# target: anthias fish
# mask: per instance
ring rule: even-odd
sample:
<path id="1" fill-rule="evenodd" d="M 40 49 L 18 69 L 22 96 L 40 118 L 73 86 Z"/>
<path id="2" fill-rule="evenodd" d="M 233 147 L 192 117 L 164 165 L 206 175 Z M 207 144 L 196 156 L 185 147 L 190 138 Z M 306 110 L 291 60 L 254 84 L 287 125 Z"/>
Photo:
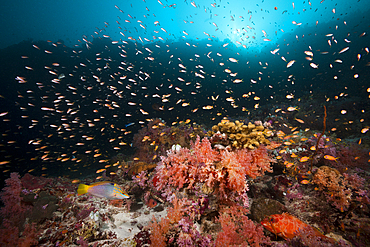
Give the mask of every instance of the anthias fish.
<path id="1" fill-rule="evenodd" d="M 263 220 L 261 223 L 266 229 L 278 236 L 282 237 L 287 240 L 287 239 L 291 239 L 301 234 L 301 231 L 308 232 L 309 235 L 313 237 L 318 237 L 325 241 L 334 243 L 336 241 L 331 238 L 324 236 L 320 231 L 313 227 L 307 224 L 295 217 L 287 213 L 277 214 L 271 215 Z"/>
<path id="2" fill-rule="evenodd" d="M 95 196 L 99 197 L 103 197 L 109 199 L 120 199 L 129 198 L 129 195 L 124 191 L 122 187 L 115 183 L 107 181 L 102 181 L 104 182 L 98 182 L 90 185 L 80 184 L 77 190 L 78 195 L 82 195 L 88 193 Z"/>

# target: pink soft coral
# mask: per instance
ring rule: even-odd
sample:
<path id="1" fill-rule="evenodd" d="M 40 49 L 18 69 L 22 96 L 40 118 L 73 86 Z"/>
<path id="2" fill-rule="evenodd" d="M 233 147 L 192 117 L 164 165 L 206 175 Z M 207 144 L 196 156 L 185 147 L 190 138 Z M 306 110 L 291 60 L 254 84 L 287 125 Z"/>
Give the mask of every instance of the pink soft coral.
<path id="1" fill-rule="evenodd" d="M 167 151 L 167 156 L 161 156 L 162 162 L 157 167 L 158 189 L 160 190 L 164 188 L 167 184 L 180 189 L 182 189 L 186 183 L 188 188 L 191 188 L 193 184 L 197 181 L 206 179 L 206 174 L 212 170 L 211 165 L 215 162 L 220 160 L 218 151 L 213 150 L 207 138 L 204 138 L 200 143 L 200 138 L 198 137 L 191 150 L 187 148 L 180 148 L 178 151 L 172 150 Z"/>
<path id="2" fill-rule="evenodd" d="M 166 157 L 161 157 L 162 161 L 158 164 L 156 168 L 157 172 L 156 179 L 157 177 L 157 182 L 156 182 L 158 190 L 162 190 L 166 185 L 170 185 L 176 187 L 180 189 L 184 187 L 184 184 L 188 182 L 189 173 L 188 169 L 196 170 L 196 167 L 188 167 L 192 164 L 189 163 L 190 156 L 191 158 L 190 150 L 183 148 L 179 149 L 181 150 L 174 152 L 169 150 Z"/>

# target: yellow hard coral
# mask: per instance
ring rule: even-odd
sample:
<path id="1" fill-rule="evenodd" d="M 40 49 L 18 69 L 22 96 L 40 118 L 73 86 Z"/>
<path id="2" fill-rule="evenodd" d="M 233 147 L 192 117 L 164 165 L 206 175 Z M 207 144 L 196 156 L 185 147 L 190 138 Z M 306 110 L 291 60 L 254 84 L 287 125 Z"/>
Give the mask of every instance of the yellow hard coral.
<path id="1" fill-rule="evenodd" d="M 250 122 L 246 124 L 238 120 L 234 122 L 229 121 L 224 119 L 218 124 L 213 126 L 211 131 L 209 133 L 211 136 L 218 132 L 227 134 L 230 144 L 233 149 L 237 149 L 246 148 L 253 149 L 258 147 L 262 144 L 269 145 L 270 141 L 266 138 L 272 136 L 272 131 L 268 129 L 265 129 L 263 125 L 257 125 Z"/>

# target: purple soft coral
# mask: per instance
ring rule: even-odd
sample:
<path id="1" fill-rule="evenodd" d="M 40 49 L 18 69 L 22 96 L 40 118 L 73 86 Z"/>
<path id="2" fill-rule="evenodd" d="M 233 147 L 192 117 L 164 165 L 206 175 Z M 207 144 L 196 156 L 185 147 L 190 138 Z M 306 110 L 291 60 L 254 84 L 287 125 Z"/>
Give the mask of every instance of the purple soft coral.
<path id="1" fill-rule="evenodd" d="M 21 204 L 22 199 L 21 196 L 22 187 L 20 178 L 19 174 L 14 172 L 15 173 L 11 173 L 10 178 L 6 179 L 5 181 L 6 185 L 0 195 L 1 195 L 1 199 L 4 203 L 4 207 L 1 209 L 0 214 L 5 218 L 10 218 L 17 217 L 21 215 L 25 212 L 25 209 Z"/>

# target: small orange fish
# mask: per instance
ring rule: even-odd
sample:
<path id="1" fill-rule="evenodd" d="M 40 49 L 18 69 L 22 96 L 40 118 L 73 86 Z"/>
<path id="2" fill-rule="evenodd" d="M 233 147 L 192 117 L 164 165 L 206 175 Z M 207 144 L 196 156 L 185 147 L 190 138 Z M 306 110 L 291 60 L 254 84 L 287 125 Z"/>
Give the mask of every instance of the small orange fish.
<path id="1" fill-rule="evenodd" d="M 302 179 L 301 184 L 307 184 L 312 183 L 308 180 L 303 180 Z"/>
<path id="2" fill-rule="evenodd" d="M 295 118 L 295 120 L 302 124 L 304 123 L 304 121 L 300 119 Z"/>
<path id="3" fill-rule="evenodd" d="M 267 149 L 271 150 L 276 148 L 282 145 L 283 144 L 275 141 L 271 141 L 269 145 L 266 146 Z"/>
<path id="4" fill-rule="evenodd" d="M 338 157 L 334 157 L 330 155 L 325 155 L 324 158 L 325 159 L 333 161 L 335 161 L 340 158 Z"/>
<path id="5" fill-rule="evenodd" d="M 309 160 L 310 158 L 311 157 L 303 156 L 305 157 L 301 157 L 299 161 L 301 162 L 305 162 Z"/>
<path id="6" fill-rule="evenodd" d="M 294 158 L 298 157 L 294 152 L 293 154 L 292 152 L 291 157 Z"/>
<path id="7" fill-rule="evenodd" d="M 104 169 L 100 169 L 96 171 L 96 173 L 100 173 L 106 170 Z"/>
<path id="8" fill-rule="evenodd" d="M 297 110 L 298 107 L 288 107 L 287 110 L 289 111 L 293 111 Z"/>
<path id="9" fill-rule="evenodd" d="M 328 241 L 332 243 L 336 243 L 334 239 L 324 236 L 320 231 L 313 227 L 307 224 L 295 217 L 287 213 L 281 214 L 275 214 L 268 217 L 264 219 L 261 223 L 266 229 L 278 236 L 282 237 L 287 240 L 287 239 L 291 239 L 295 237 L 295 236 L 299 236 L 301 230 L 305 229 L 305 233 L 307 233 L 311 236 L 319 237 L 323 240 Z"/>
<path id="10" fill-rule="evenodd" d="M 291 162 L 289 164 L 289 161 L 286 165 L 286 169 L 287 168 L 291 167 L 295 164 Z"/>

